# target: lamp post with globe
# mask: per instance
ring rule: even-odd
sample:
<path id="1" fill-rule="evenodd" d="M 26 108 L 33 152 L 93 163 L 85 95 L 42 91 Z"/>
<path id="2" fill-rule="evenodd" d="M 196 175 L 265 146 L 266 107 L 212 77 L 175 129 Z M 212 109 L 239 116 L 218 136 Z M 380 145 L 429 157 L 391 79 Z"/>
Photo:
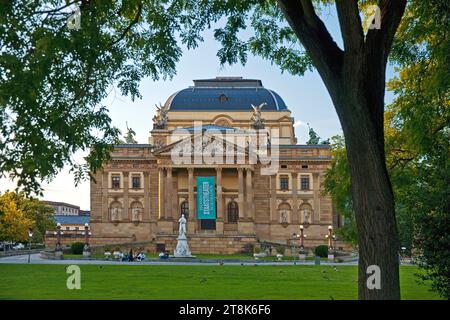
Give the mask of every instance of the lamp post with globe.
<path id="1" fill-rule="evenodd" d="M 305 261 L 306 257 L 306 253 L 304 247 L 304 238 L 306 238 L 306 236 L 304 233 L 304 226 L 302 225 L 300 225 L 300 243 L 299 258 L 301 261 Z"/>
<path id="2" fill-rule="evenodd" d="M 335 235 L 333 235 L 333 228 L 330 224 L 330 226 L 328 226 L 328 234 L 325 236 L 328 241 L 328 260 L 334 260 L 334 250 L 332 242 L 335 238 L 336 239 Z"/>
<path id="3" fill-rule="evenodd" d="M 28 263 L 30 263 L 31 247 L 31 245 L 33 234 L 32 230 L 30 228 L 29 233 L 29 238 L 28 245 L 29 249 L 28 254 Z"/>
<path id="4" fill-rule="evenodd" d="M 296 240 L 300 238 L 300 235 L 295 233 L 294 232 L 292 236 L 294 240 L 293 241 L 293 260 L 294 264 L 296 264 L 295 260 L 296 252 L 296 245 L 295 247 Z"/>
<path id="5" fill-rule="evenodd" d="M 92 235 L 90 231 L 89 230 L 89 224 L 87 223 L 85 223 L 85 231 L 81 232 L 83 233 L 81 234 L 85 236 L 85 243 L 83 249 L 83 256 L 87 258 L 91 256 L 91 251 L 89 243 L 89 237 Z"/>
<path id="6" fill-rule="evenodd" d="M 55 240 L 57 241 L 55 249 L 55 258 L 58 259 L 62 259 L 63 255 L 62 247 L 61 242 L 61 236 L 63 233 L 61 230 L 61 224 L 59 223 L 57 223 L 57 231 L 53 234 L 55 234 L 57 239 Z"/>

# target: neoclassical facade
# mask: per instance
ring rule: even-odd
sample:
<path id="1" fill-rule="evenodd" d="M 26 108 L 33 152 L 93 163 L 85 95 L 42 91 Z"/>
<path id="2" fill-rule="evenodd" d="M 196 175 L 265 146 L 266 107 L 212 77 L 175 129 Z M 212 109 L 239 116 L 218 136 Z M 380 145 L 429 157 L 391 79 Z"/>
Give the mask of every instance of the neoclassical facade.
<path id="1" fill-rule="evenodd" d="M 91 229 L 95 243 L 110 243 L 141 242 L 149 249 L 174 251 L 178 229 L 178 220 L 183 213 L 187 219 L 187 234 L 192 253 L 233 253 L 238 252 L 260 241 L 283 244 L 291 244 L 299 239 L 294 236 L 302 224 L 306 233 L 305 248 L 325 243 L 329 224 L 337 228 L 339 220 L 333 209 L 331 198 L 322 194 L 322 184 L 326 168 L 330 165 L 331 155 L 328 145 L 297 145 L 291 112 L 277 93 L 264 87 L 260 80 L 244 79 L 237 77 L 221 77 L 212 79 L 194 80 L 194 85 L 171 95 L 164 105 L 158 107 L 148 144 L 125 144 L 116 146 L 109 161 L 104 164 L 103 170 L 96 173 L 91 183 Z M 209 186 L 211 190 L 205 198 L 205 189 Z"/>

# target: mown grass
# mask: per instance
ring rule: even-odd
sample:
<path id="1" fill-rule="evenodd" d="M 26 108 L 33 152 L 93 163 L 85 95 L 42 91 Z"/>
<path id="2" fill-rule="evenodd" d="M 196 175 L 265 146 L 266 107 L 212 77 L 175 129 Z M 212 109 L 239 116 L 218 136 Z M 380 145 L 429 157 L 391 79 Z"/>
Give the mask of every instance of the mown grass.
<path id="1" fill-rule="evenodd" d="M 357 299 L 357 266 L 338 266 L 336 272 L 332 266 L 233 266 L 222 265 L 201 266 L 179 265 L 81 265 L 81 290 L 68 290 L 66 286 L 67 277 L 65 265 L 13 265 L 1 264 L 0 269 L 1 278 L 0 285 L 0 299 L 201 299 Z M 437 294 L 430 292 L 428 286 L 418 284 L 414 275 L 418 271 L 416 267 L 404 266 L 401 269 L 401 290 L 403 299 L 438 299 Z"/>

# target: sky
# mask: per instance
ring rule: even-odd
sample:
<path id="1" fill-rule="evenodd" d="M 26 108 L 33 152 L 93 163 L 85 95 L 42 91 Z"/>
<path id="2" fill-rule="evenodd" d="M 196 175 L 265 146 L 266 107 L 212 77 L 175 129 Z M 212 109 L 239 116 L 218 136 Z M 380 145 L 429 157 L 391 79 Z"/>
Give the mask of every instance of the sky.
<path id="1" fill-rule="evenodd" d="M 308 72 L 302 77 L 282 73 L 278 67 L 263 59 L 249 55 L 246 65 L 220 66 L 216 53 L 220 47 L 212 35 L 212 30 L 205 34 L 203 43 L 194 50 L 184 50 L 183 55 L 177 65 L 177 74 L 170 80 L 153 81 L 149 79 L 145 79 L 141 82 L 140 89 L 143 98 L 132 101 L 127 97 L 121 96 L 119 90 L 112 90 L 104 102 L 109 111 L 113 126 L 117 127 L 125 134 L 127 125 L 136 132 L 135 139 L 140 143 L 148 143 L 149 132 L 152 127 L 152 119 L 155 113 L 155 104 L 164 103 L 172 93 L 192 85 L 194 79 L 213 78 L 217 76 L 241 76 L 245 78 L 260 79 L 265 87 L 273 90 L 281 96 L 292 113 L 298 143 L 303 145 L 308 139 L 308 123 L 323 140 L 342 133 L 341 127 L 330 97 L 320 77 L 316 71 Z M 66 167 L 56 177 L 52 182 L 43 184 L 44 191 L 43 200 L 58 201 L 65 202 L 80 206 L 84 210 L 89 210 L 90 204 L 89 180 L 75 187 L 73 177 L 69 172 L 70 168 Z M 334 39 L 342 49 L 342 42 L 336 13 L 332 8 L 324 10 L 321 16 Z M 15 182 L 3 178 L 0 182 L 0 192 L 15 189 Z M 81 161 L 85 153 L 77 153 L 74 157 L 77 161 Z M 392 68 L 388 67 L 387 78 L 391 78 L 393 74 Z M 392 94 L 386 93 L 386 102 L 392 101 Z"/>

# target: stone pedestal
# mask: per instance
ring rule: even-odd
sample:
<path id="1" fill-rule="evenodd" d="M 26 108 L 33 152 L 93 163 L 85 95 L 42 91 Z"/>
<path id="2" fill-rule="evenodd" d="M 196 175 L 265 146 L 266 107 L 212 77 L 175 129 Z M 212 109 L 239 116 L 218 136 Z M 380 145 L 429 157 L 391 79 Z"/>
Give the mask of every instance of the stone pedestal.
<path id="1" fill-rule="evenodd" d="M 62 260 L 63 258 L 63 251 L 61 250 L 55 250 L 55 259 L 58 260 Z"/>
<path id="2" fill-rule="evenodd" d="M 189 258 L 193 257 L 191 254 L 191 252 L 188 245 L 186 236 L 184 233 L 177 238 L 177 245 L 175 250 L 174 251 L 174 257 L 177 258 Z"/>
<path id="3" fill-rule="evenodd" d="M 89 245 L 87 244 L 86 243 L 83 249 L 83 257 L 88 258 L 91 256 L 91 250 Z"/>
<path id="4" fill-rule="evenodd" d="M 305 261 L 306 259 L 306 254 L 304 253 L 300 253 L 299 256 L 299 260 L 301 261 Z"/>
<path id="5" fill-rule="evenodd" d="M 330 261 L 334 261 L 334 254 L 328 254 L 328 260 Z"/>

